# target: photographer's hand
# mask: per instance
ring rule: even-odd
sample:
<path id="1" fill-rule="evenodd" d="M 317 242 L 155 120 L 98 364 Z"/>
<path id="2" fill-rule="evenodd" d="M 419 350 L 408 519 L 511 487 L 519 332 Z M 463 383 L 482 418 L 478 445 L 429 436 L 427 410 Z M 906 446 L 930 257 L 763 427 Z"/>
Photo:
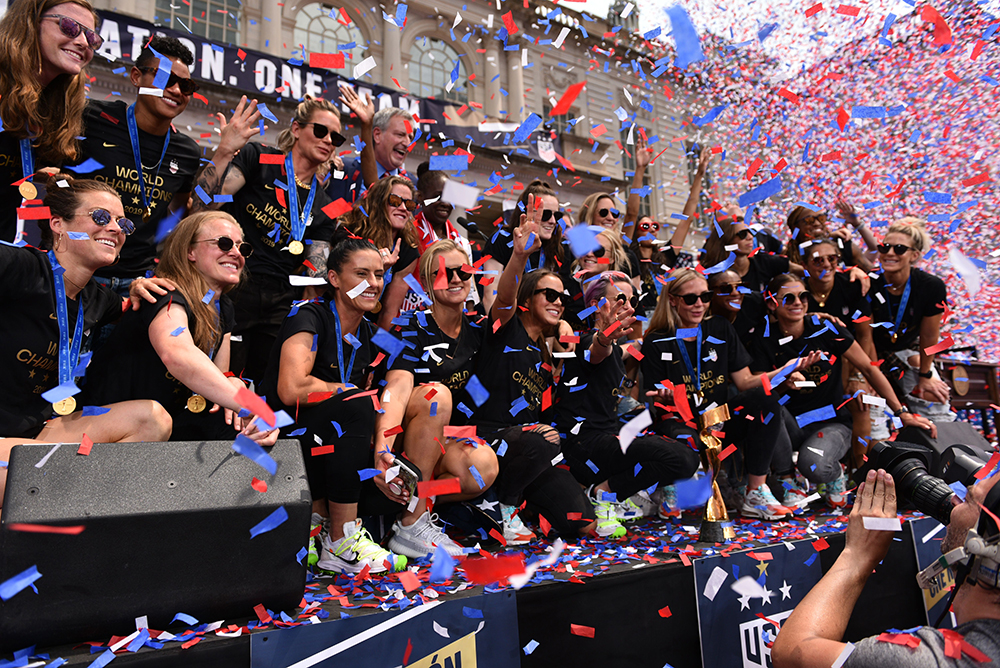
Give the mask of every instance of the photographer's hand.
<path id="1" fill-rule="evenodd" d="M 981 505 L 990 491 L 999 479 L 1000 475 L 994 475 L 989 478 L 981 480 L 968 490 L 965 501 L 957 504 L 952 510 L 946 536 L 942 543 L 941 549 L 943 554 L 964 545 L 967 532 L 978 523 Z"/>

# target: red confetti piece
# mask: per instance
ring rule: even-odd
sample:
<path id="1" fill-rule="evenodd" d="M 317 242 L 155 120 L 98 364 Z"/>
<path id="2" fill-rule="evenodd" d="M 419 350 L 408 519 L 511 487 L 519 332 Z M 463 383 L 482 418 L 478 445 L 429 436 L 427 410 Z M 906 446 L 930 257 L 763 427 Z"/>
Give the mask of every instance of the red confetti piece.
<path id="1" fill-rule="evenodd" d="M 471 559 L 466 559 L 462 565 L 468 580 L 475 584 L 488 584 L 505 580 L 511 576 L 524 572 L 524 556 L 519 554 L 506 556 Z"/>
<path id="2" fill-rule="evenodd" d="M 418 577 L 412 572 L 408 570 L 404 570 L 399 573 L 398 576 L 400 582 L 408 593 L 420 588 L 421 583 Z"/>
<path id="3" fill-rule="evenodd" d="M 403 432 L 403 429 L 401 425 L 398 425 L 389 429 L 388 429 L 383 432 L 384 436 L 387 437 L 399 434 Z"/>
<path id="4" fill-rule="evenodd" d="M 984 466 L 973 476 L 979 480 L 985 479 L 997 466 L 1000 461 L 1000 452 L 994 452 L 993 454 L 985 466 Z"/>
<path id="5" fill-rule="evenodd" d="M 723 450 L 719 455 L 720 461 L 725 459 L 736 451 L 737 447 L 735 444 L 731 444 Z"/>
<path id="6" fill-rule="evenodd" d="M 311 392 L 307 394 L 307 403 L 316 403 L 324 401 L 334 395 L 334 391 L 325 391 L 323 392 Z"/>
<path id="7" fill-rule="evenodd" d="M 417 483 L 417 495 L 421 498 L 427 498 L 435 496 L 440 496 L 448 494 L 456 494 L 461 493 L 461 481 L 457 478 L 448 478 L 442 480 L 422 481 Z"/>
<path id="8" fill-rule="evenodd" d="M 933 355 L 949 348 L 954 345 L 954 341 L 950 335 L 946 335 L 943 339 L 937 343 L 924 349 L 925 355 Z"/>
<path id="9" fill-rule="evenodd" d="M 259 620 L 263 624 L 270 624 L 273 620 L 270 615 L 267 611 L 263 604 L 258 604 L 253 608 Z"/>
<path id="10" fill-rule="evenodd" d="M 571 633 L 574 635 L 591 638 L 594 638 L 595 634 L 595 629 L 592 627 L 581 625 L 574 624 L 570 624 L 571 629 Z"/>
<path id="11" fill-rule="evenodd" d="M 197 636 L 192 639 L 182 644 L 181 648 L 185 650 L 191 648 L 202 640 L 203 637 Z"/>
<path id="12" fill-rule="evenodd" d="M 801 98 L 796 94 L 789 90 L 785 87 L 782 87 L 778 92 L 778 94 L 793 103 L 797 105 L 801 103 Z"/>
<path id="13" fill-rule="evenodd" d="M 805 16 L 810 17 L 823 10 L 823 7 L 822 3 L 818 3 L 805 10 Z"/>
<path id="14" fill-rule="evenodd" d="M 8 530 L 32 533 L 46 533 L 68 535 L 78 535 L 85 529 L 85 525 L 78 525 L 61 527 L 29 523 L 13 523 L 8 526 Z"/>
<path id="15" fill-rule="evenodd" d="M 641 352 L 629 344 L 624 350 L 623 353 L 634 357 L 638 361 L 642 360 L 644 356 Z"/>
<path id="16" fill-rule="evenodd" d="M 266 493 L 267 489 L 267 484 L 266 482 L 255 477 L 254 476 L 251 482 L 251 487 L 255 490 L 261 493 Z"/>
<path id="17" fill-rule="evenodd" d="M 23 220 L 40 220 L 52 218 L 49 207 L 42 206 L 40 207 L 32 207 L 28 208 L 22 207 L 17 207 L 17 217 Z"/>
<path id="18" fill-rule="evenodd" d="M 77 454 L 87 456 L 90 454 L 93 446 L 93 441 L 84 433 L 81 438 L 81 442 L 77 452 Z"/>
<path id="19" fill-rule="evenodd" d="M 236 396 L 237 403 L 242 407 L 261 418 L 269 425 L 274 425 L 276 421 L 275 415 L 273 411 L 266 403 L 263 399 L 245 387 L 238 389 Z"/>
<path id="20" fill-rule="evenodd" d="M 331 219 L 335 219 L 347 213 L 353 208 L 352 205 L 342 198 L 338 198 L 337 200 L 325 206 L 320 210 Z"/>
<path id="21" fill-rule="evenodd" d="M 825 538 L 820 537 L 813 541 L 812 545 L 817 552 L 829 548 L 829 545 Z"/>
<path id="22" fill-rule="evenodd" d="M 315 446 L 311 448 L 311 456 L 320 456 L 329 454 L 333 454 L 335 450 L 335 444 L 331 444 L 329 445 Z"/>
<path id="23" fill-rule="evenodd" d="M 345 56 L 343 52 L 327 54 L 310 53 L 309 67 L 316 68 L 341 69 L 345 67 Z"/>
<path id="24" fill-rule="evenodd" d="M 665 606 L 665 607 L 659 610 L 658 613 L 662 618 L 668 618 L 672 616 L 672 612 L 670 611 L 669 606 Z"/>
<path id="25" fill-rule="evenodd" d="M 517 33 L 519 29 L 513 19 L 512 12 L 508 11 L 506 14 L 502 15 L 502 19 L 505 27 L 509 35 L 513 35 Z"/>
<path id="26" fill-rule="evenodd" d="M 556 105 L 552 109 L 550 113 L 550 117 L 554 117 L 560 115 L 568 113 L 571 109 L 573 103 L 584 89 L 586 82 L 580 82 L 570 86 L 560 98 Z"/>
<path id="27" fill-rule="evenodd" d="M 468 426 L 444 426 L 443 435 L 447 438 L 461 439 L 464 438 L 476 438 L 476 428 L 473 424 Z"/>
<path id="28" fill-rule="evenodd" d="M 934 31 L 934 39 L 933 44 L 936 46 L 941 46 L 952 43 L 952 36 L 951 31 L 945 20 L 936 9 L 929 4 L 925 4 L 921 10 L 921 17 L 924 21 L 933 22 L 935 26 Z"/>
<path id="29" fill-rule="evenodd" d="M 260 156 L 259 163 L 266 165 L 283 165 L 286 157 L 280 153 L 262 153 Z"/>
<path id="30" fill-rule="evenodd" d="M 489 535 L 499 542 L 501 545 L 506 546 L 507 542 L 503 535 L 494 528 L 492 528 L 489 533 Z"/>
<path id="31" fill-rule="evenodd" d="M 841 4 L 837 9 L 835 13 L 842 15 L 854 17 L 859 16 L 860 8 L 854 6 L 846 5 Z"/>
<path id="32" fill-rule="evenodd" d="M 408 638 L 406 648 L 404 652 L 403 663 L 404 666 L 407 665 L 413 648 L 412 643 L 410 638 Z"/>
<path id="33" fill-rule="evenodd" d="M 551 525 L 548 521 L 543 515 L 539 514 L 539 523 L 543 536 L 548 536 L 551 531 Z"/>
<path id="34" fill-rule="evenodd" d="M 992 180 L 987 172 L 983 172 L 983 173 L 966 179 L 961 182 L 963 186 L 968 187 L 978 185 L 982 183 L 988 182 Z"/>

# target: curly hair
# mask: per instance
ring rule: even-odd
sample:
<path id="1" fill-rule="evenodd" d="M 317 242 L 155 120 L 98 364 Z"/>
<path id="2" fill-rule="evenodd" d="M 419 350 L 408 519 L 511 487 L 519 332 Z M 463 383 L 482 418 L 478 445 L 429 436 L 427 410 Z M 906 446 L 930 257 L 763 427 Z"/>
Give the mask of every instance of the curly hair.
<path id="1" fill-rule="evenodd" d="M 366 191 L 366 195 L 355 202 L 353 209 L 339 219 L 338 224 L 342 225 L 361 238 L 369 240 L 378 248 L 392 248 L 396 240 L 393 229 L 387 215 L 388 199 L 396 185 L 403 185 L 410 189 L 412 199 L 416 190 L 409 179 L 399 176 L 385 176 Z M 412 214 L 400 234 L 402 241 L 415 249 L 417 236 Z"/>
<path id="2" fill-rule="evenodd" d="M 43 87 L 38 80 L 42 62 L 41 47 L 39 41 L 41 17 L 52 8 L 68 2 L 80 6 L 93 14 L 96 27 L 99 23 L 99 18 L 88 0 L 20 0 L 10 6 L 0 22 L 0 115 L 4 128 L 19 139 L 32 138 L 37 163 L 56 165 L 76 160 L 79 150 L 77 137 L 83 134 L 82 115 L 86 102 L 84 85 L 87 80 L 85 69 L 75 75 L 61 74 Z"/>

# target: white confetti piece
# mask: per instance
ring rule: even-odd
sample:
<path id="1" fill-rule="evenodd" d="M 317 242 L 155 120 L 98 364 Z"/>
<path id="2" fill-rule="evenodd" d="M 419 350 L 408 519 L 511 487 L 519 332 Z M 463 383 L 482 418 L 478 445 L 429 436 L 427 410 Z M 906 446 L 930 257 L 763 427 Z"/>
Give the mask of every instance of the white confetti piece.
<path id="1" fill-rule="evenodd" d="M 890 518 L 863 516 L 863 527 L 869 530 L 878 531 L 902 531 L 901 521 L 898 517 Z"/>
<path id="2" fill-rule="evenodd" d="M 707 582 L 703 594 L 707 598 L 712 602 L 728 576 L 728 572 L 720 567 L 716 566 L 713 570 Z"/>
<path id="3" fill-rule="evenodd" d="M 356 80 L 376 67 L 376 62 L 373 56 L 370 56 L 354 66 L 353 75 Z"/>

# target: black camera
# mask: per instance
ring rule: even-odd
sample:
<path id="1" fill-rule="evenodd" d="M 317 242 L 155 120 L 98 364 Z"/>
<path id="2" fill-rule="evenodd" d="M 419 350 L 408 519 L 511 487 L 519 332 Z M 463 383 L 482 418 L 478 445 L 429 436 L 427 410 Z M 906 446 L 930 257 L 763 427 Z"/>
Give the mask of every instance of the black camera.
<path id="1" fill-rule="evenodd" d="M 879 441 L 872 445 L 868 452 L 866 464 L 855 473 L 855 482 L 859 483 L 864 480 L 869 470 L 883 469 L 893 477 L 899 498 L 907 501 L 918 510 L 946 525 L 950 522 L 951 511 L 955 504 L 955 493 L 949 485 L 958 482 L 970 488 L 976 481 L 975 474 L 987 464 L 973 447 L 961 444 L 951 445 L 938 456 L 936 452 L 919 445 L 890 441 Z"/>

